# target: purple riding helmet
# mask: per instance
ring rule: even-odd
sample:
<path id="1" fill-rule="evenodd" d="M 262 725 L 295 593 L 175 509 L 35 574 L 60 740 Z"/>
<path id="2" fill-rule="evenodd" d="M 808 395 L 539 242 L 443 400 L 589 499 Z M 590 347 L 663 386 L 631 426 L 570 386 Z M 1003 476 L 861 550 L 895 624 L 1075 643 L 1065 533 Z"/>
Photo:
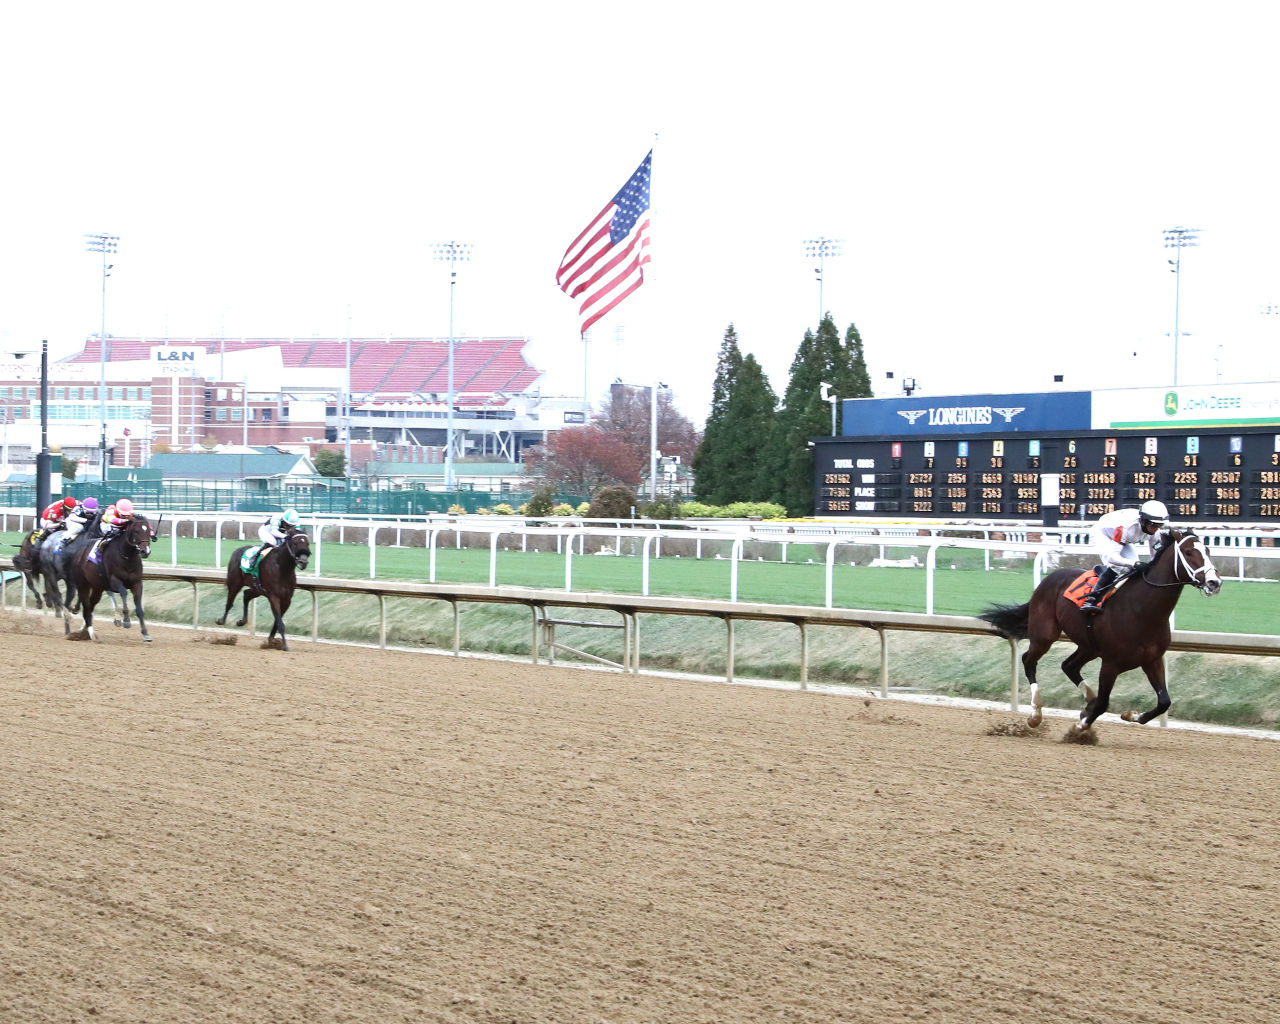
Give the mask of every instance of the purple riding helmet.
<path id="1" fill-rule="evenodd" d="M 81 507 L 90 512 L 96 512 L 98 509 L 98 500 L 94 497 L 86 497 L 81 503 Z"/>

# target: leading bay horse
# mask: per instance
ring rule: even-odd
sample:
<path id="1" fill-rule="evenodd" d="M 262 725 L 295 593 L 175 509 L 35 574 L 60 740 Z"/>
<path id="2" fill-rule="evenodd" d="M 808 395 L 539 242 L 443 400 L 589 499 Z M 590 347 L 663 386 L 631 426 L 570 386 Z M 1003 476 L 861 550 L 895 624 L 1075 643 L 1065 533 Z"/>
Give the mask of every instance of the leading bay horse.
<path id="1" fill-rule="evenodd" d="M 222 616 L 215 621 L 220 625 L 224 624 L 239 592 L 243 589 L 243 613 L 235 625 L 242 628 L 247 622 L 250 601 L 258 596 L 265 596 L 273 612 L 273 625 L 267 637 L 267 643 L 278 633 L 282 650 L 288 650 L 283 618 L 290 606 L 296 586 L 296 568 L 306 568 L 311 553 L 307 534 L 295 530 L 289 533 L 282 544 L 269 550 L 262 556 L 256 576 L 240 569 L 243 553 L 259 545 L 246 545 L 236 549 L 231 555 L 227 569 L 227 602 Z"/>
<path id="2" fill-rule="evenodd" d="M 120 595 L 123 612 L 121 626 L 131 628 L 128 606 L 127 593 L 132 593 L 137 617 L 143 640 L 151 643 L 144 616 L 142 598 L 143 560 L 149 557 L 154 531 L 145 516 L 136 515 L 120 532 L 103 543 L 97 562 L 90 559 L 94 545 L 85 543 L 72 555 L 72 574 L 77 586 L 84 626 L 83 632 L 74 638 L 96 639 L 93 629 L 93 612 L 104 591 Z"/>
<path id="3" fill-rule="evenodd" d="M 1031 641 L 1021 660 L 1031 689 L 1033 710 L 1027 724 L 1038 727 L 1042 719 L 1040 691 L 1036 676 L 1037 662 L 1064 633 L 1077 649 L 1063 661 L 1061 669 L 1078 688 L 1084 682 L 1080 669 L 1093 659 L 1102 659 L 1096 694 L 1085 682 L 1087 702 L 1077 728 L 1088 729 L 1107 709 L 1114 682 L 1120 673 L 1141 667 L 1156 693 L 1157 707 L 1142 713 L 1124 712 L 1123 719 L 1144 724 L 1166 712 L 1171 705 L 1167 688 L 1163 657 L 1170 644 L 1169 618 L 1185 586 L 1191 586 L 1212 597 L 1220 591 L 1222 582 L 1202 540 L 1192 532 L 1168 531 L 1164 544 L 1148 563 L 1138 566 L 1103 603 L 1103 612 L 1090 616 L 1063 593 L 1082 575 L 1079 569 L 1059 569 L 1043 579 L 1026 605 L 990 607 L 979 616 L 1008 638 Z"/>

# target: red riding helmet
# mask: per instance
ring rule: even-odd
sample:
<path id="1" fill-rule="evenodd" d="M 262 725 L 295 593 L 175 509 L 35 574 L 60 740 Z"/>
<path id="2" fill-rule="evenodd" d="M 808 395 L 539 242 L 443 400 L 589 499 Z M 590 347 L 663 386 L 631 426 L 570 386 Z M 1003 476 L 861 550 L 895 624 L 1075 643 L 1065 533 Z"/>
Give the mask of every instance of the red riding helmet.
<path id="1" fill-rule="evenodd" d="M 72 496 L 68 496 L 63 499 L 62 504 L 65 509 L 69 511 L 75 508 L 77 503 L 76 499 Z"/>

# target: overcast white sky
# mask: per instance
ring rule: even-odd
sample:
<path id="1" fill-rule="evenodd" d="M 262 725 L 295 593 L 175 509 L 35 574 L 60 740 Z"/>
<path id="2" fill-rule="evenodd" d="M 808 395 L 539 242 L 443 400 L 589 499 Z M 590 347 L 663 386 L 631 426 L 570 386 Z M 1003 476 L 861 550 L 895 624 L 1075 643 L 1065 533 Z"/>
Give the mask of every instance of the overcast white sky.
<path id="1" fill-rule="evenodd" d="M 1174 285 L 1161 230 L 1179 225 L 1201 229 L 1200 247 L 1183 251 L 1179 383 L 1269 379 L 1280 373 L 1280 319 L 1260 312 L 1280 299 L 1280 244 L 1275 127 L 1280 6 L 1253 2 L 800 2 L 759 7 L 738 3 L 477 3 L 8 4 L 0 18 L 0 126 L 4 188 L 0 245 L 0 341 L 7 350 L 50 341 L 54 357 L 71 353 L 100 325 L 101 267 L 81 236 L 101 231 L 121 236 L 107 288 L 106 331 L 117 336 L 333 336 L 354 335 L 448 335 L 448 270 L 432 260 L 431 242 L 454 238 L 476 247 L 456 286 L 455 333 L 528 336 L 547 391 L 581 395 L 584 363 L 574 304 L 553 283 L 563 248 L 629 176 L 657 137 L 652 275 L 643 289 L 595 328 L 589 364 L 593 402 L 613 377 L 671 384 L 679 406 L 700 425 L 707 407 L 718 347 L 730 321 L 781 392 L 798 343 L 818 317 L 818 288 L 802 242 L 820 235 L 843 240 L 844 256 L 828 264 L 823 299 L 840 327 L 857 322 L 879 395 L 897 393 L 884 372 L 916 377 L 925 393 L 1042 390 L 1061 372 L 1068 388 L 1169 384 L 1173 378 Z"/>

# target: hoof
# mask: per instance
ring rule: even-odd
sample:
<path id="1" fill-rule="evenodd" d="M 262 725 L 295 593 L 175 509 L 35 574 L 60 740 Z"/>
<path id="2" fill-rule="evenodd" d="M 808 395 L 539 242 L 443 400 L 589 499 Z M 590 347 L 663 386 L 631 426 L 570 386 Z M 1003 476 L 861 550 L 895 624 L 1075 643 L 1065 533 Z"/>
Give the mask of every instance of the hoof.
<path id="1" fill-rule="evenodd" d="M 238 629 L 238 627 L 243 627 L 246 623 L 248 619 L 241 619 L 236 621 L 235 625 Z"/>
<path id="2" fill-rule="evenodd" d="M 143 638 L 144 642 L 148 643 L 152 643 L 152 638 L 148 635 L 144 635 Z"/>
<path id="3" fill-rule="evenodd" d="M 1036 709 L 1027 719 L 1027 725 L 1033 728 L 1037 727 L 1041 724 L 1043 717 L 1041 709 Z"/>
<path id="4" fill-rule="evenodd" d="M 1120 716 L 1123 721 L 1134 723 L 1139 722 L 1139 715 L 1131 710 L 1125 712 Z"/>

